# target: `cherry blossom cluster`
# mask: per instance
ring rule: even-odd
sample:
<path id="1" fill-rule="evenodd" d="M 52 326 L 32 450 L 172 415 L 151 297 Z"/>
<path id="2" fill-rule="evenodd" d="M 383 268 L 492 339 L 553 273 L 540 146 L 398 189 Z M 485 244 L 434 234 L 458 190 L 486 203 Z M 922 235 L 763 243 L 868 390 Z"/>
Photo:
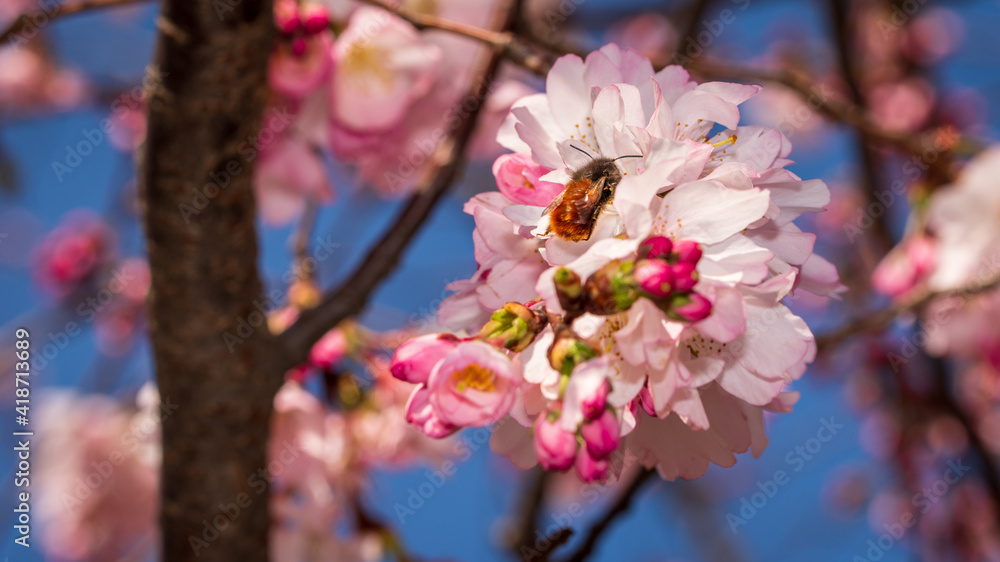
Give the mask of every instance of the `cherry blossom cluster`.
<path id="1" fill-rule="evenodd" d="M 62 390 L 50 390 L 40 399 L 36 430 L 47 435 L 38 452 L 38 514 L 41 525 L 41 546 L 49 557 L 61 560 L 119 560 L 127 555 L 152 556 L 159 542 L 157 518 L 161 455 L 160 438 L 160 416 L 174 413 L 168 400 L 161 409 L 159 397 L 153 385 L 145 385 L 132 404 L 122 404 L 107 395 L 84 395 Z"/>
<path id="2" fill-rule="evenodd" d="M 272 501 L 271 556 L 274 560 L 304 560 L 311 559 L 373 561 L 384 560 L 392 542 L 373 514 L 359 512 L 369 476 L 375 468 L 394 469 L 420 463 L 439 463 L 460 452 L 451 441 L 429 439 L 406 421 L 403 414 L 410 388 L 391 377 L 385 353 L 386 338 L 398 341 L 398 334 L 376 334 L 353 324 L 332 329 L 314 348 L 307 363 L 293 371 L 275 397 L 266 469 L 248 478 L 250 496 L 269 493 Z M 183 405 L 159 393 L 151 382 L 142 388 L 133 404 L 124 404 L 107 395 L 52 390 L 40 398 L 38 429 L 48 435 L 39 452 L 39 516 L 42 523 L 42 545 L 46 553 L 61 560 L 117 560 L 130 555 L 152 555 L 158 544 L 157 514 L 160 458 L 160 423 L 167 416 L 184 415 Z M 208 552 L 210 548 L 196 541 L 191 544 L 196 553 Z M 347 529 L 352 523 L 364 518 L 368 523 Z M 367 373 L 365 377 L 349 375 L 353 369 Z"/>
<path id="3" fill-rule="evenodd" d="M 1000 147 L 991 146 L 968 162 L 954 183 L 940 187 L 919 207 L 907 236 L 884 258 L 873 275 L 873 285 L 886 295 L 905 299 L 919 291 L 941 291 L 980 287 L 1000 277 L 1000 230 L 995 219 L 1000 213 L 1000 194 L 995 188 L 997 175 L 1000 171 Z M 1000 337 L 995 320 L 1000 309 L 1000 290 L 993 289 L 977 295 L 937 299 L 925 309 L 924 344 L 932 355 L 946 355 L 969 361 L 982 361 L 996 371 L 1000 368 Z"/>
<path id="4" fill-rule="evenodd" d="M 74 312 L 79 321 L 53 334 L 51 346 L 36 358 L 35 369 L 45 369 L 49 360 L 86 326 L 93 325 L 98 349 L 108 355 L 119 356 L 132 348 L 141 332 L 145 317 L 145 301 L 150 285 L 150 273 L 146 260 L 135 257 L 123 257 L 118 254 L 118 240 L 112 227 L 90 211 L 77 210 L 67 214 L 34 250 L 33 276 L 39 287 L 57 299 L 59 305 Z"/>
<path id="5" fill-rule="evenodd" d="M 253 144 L 261 159 L 255 181 L 264 220 L 281 225 L 294 219 L 309 201 L 321 203 L 333 200 L 333 189 L 328 176 L 326 155 L 356 167 L 359 179 L 374 186 L 381 194 L 396 195 L 408 192 L 438 144 L 455 123 L 455 106 L 461 102 L 484 49 L 467 39 L 436 30 L 420 31 L 398 16 L 378 8 L 346 2 L 315 3 L 280 0 L 275 3 L 275 20 L 280 36 L 270 61 L 267 78 L 275 95 L 271 104 L 291 114 L 290 124 L 261 135 Z M 490 24 L 491 2 L 471 4 L 460 0 L 444 0 L 436 2 L 407 4 L 405 9 L 481 27 Z M 481 129 L 495 128 L 514 100 L 531 90 L 519 82 L 507 81 L 493 91 L 486 103 Z M 474 139 L 475 153 L 496 155 L 483 139 Z"/>
<path id="6" fill-rule="evenodd" d="M 802 180 L 786 169 L 792 145 L 778 130 L 739 125 L 739 104 L 757 93 L 761 87 L 715 82 L 696 84 L 681 67 L 671 66 L 657 72 L 643 55 L 611 44 L 583 58 L 560 57 L 547 77 L 545 93 L 527 96 L 516 102 L 498 134 L 499 143 L 514 152 L 500 157 L 493 168 L 498 190 L 473 197 L 464 208 L 477 221 L 473 236 L 478 270 L 470 279 L 450 285 L 455 292 L 439 307 L 439 323 L 455 333 L 422 335 L 398 348 L 391 369 L 397 378 L 417 384 L 407 407 L 407 419 L 435 438 L 467 427 L 494 424 L 492 447 L 520 467 L 564 471 L 574 467 L 583 481 L 603 480 L 621 469 L 614 455 L 630 454 L 668 479 L 699 477 L 710 463 L 731 466 L 736 454 L 751 449 L 756 456 L 767 446 L 762 411 L 788 412 L 798 396 L 784 387 L 802 375 L 817 353 L 814 338 L 806 323 L 783 304 L 782 299 L 799 288 L 830 297 L 842 291 L 834 266 L 812 252 L 816 236 L 802 231 L 792 222 L 804 213 L 822 211 L 829 200 L 828 188 L 819 180 Z M 580 169 L 599 158 L 615 159 L 621 175 L 610 201 L 598 211 L 589 238 L 575 241 L 552 234 L 552 205 Z"/>
<path id="7" fill-rule="evenodd" d="M 49 51 L 35 43 L 27 43 L 15 47 L 16 38 L 11 42 L 5 43 L 0 50 L 0 67 L 4 68 L 4 72 L 0 75 L 0 106 L 5 114 L 13 115 L 34 112 L 69 109 L 87 101 L 92 95 L 92 87 L 87 81 L 83 73 L 73 68 L 60 64 Z M 15 6 L 11 13 L 19 9 Z M 7 24 L 0 23 L 1 28 Z M 6 5 L 0 9 L 8 9 Z"/>

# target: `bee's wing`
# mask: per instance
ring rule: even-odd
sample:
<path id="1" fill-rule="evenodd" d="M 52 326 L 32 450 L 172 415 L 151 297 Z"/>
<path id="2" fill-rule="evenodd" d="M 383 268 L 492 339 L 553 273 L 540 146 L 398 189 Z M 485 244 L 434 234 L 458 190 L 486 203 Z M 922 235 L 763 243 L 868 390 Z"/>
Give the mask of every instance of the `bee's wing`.
<path id="1" fill-rule="evenodd" d="M 582 225 L 587 225 L 592 227 L 597 214 L 599 211 L 599 205 L 601 197 L 606 181 L 606 177 L 600 177 L 587 188 L 583 196 L 576 201 L 577 211 L 577 222 Z"/>
<path id="2" fill-rule="evenodd" d="M 542 216 L 548 216 L 557 206 L 561 204 L 565 193 L 567 189 L 564 189 L 542 212 Z"/>

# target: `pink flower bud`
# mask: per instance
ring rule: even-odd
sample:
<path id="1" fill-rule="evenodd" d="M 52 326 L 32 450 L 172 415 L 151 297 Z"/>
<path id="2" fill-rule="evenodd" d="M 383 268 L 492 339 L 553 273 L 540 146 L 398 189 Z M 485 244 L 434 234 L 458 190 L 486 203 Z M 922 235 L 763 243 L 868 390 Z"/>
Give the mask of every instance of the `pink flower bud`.
<path id="1" fill-rule="evenodd" d="M 689 240 L 682 240 L 675 243 L 673 247 L 673 251 L 678 262 L 683 263 L 689 263 L 696 266 L 703 254 L 702 249 L 699 243 Z"/>
<path id="2" fill-rule="evenodd" d="M 610 384 L 606 379 L 587 395 L 582 397 L 580 401 L 581 412 L 586 420 L 592 420 L 600 416 L 605 409 L 607 397 L 610 391 Z"/>
<path id="3" fill-rule="evenodd" d="M 655 297 L 661 298 L 669 295 L 673 287 L 674 281 L 673 273 L 670 265 L 664 261 L 653 259 L 648 259 L 639 261 L 635 269 L 635 276 L 641 290 Z"/>
<path id="4" fill-rule="evenodd" d="M 666 260 L 669 256 L 673 247 L 673 242 L 669 238 L 661 236 L 654 236 L 643 241 L 639 248 L 639 258 Z"/>
<path id="5" fill-rule="evenodd" d="M 686 303 L 675 307 L 671 310 L 684 319 L 690 322 L 697 322 L 706 318 L 712 313 L 712 303 L 706 298 L 698 293 L 691 293 L 686 298 L 690 301 Z"/>
<path id="6" fill-rule="evenodd" d="M 48 234 L 36 252 L 36 262 L 35 277 L 40 284 L 61 297 L 68 295 L 93 276 L 112 256 L 111 252 L 114 245 L 114 235 L 110 228 L 97 217 L 82 211 L 74 211 L 65 218 L 63 222 Z"/>
<path id="7" fill-rule="evenodd" d="M 936 255 L 936 248 L 934 240 L 925 236 L 918 236 L 902 242 L 888 254 L 876 268 L 872 276 L 872 284 L 879 291 L 885 294 L 896 297 L 904 295 L 915 288 L 933 268 Z"/>
<path id="8" fill-rule="evenodd" d="M 291 46 L 291 51 L 294 56 L 299 57 L 305 54 L 307 47 L 307 43 L 304 37 L 296 37 L 292 39 Z"/>
<path id="9" fill-rule="evenodd" d="M 498 189 L 502 194 L 516 203 L 538 206 L 546 206 L 556 197 L 560 194 L 564 186 L 560 184 L 541 180 L 540 177 L 551 171 L 534 162 L 529 155 L 514 153 L 501 155 L 493 164 L 493 170 Z"/>
<path id="10" fill-rule="evenodd" d="M 328 369 L 334 364 L 340 361 L 346 354 L 349 348 L 349 343 L 347 338 L 343 331 L 336 328 L 327 332 L 313 347 L 310 353 L 309 362 L 321 369 Z"/>
<path id="11" fill-rule="evenodd" d="M 575 466 L 576 472 L 581 480 L 586 483 L 606 480 L 609 470 L 609 462 L 604 459 L 595 459 L 588 453 L 586 449 L 582 449 L 576 457 Z"/>
<path id="12" fill-rule="evenodd" d="M 549 421 L 547 414 L 543 412 L 537 419 L 534 426 L 534 450 L 541 466 L 547 470 L 564 471 L 569 469 L 573 464 L 576 456 L 577 448 L 576 436 L 562 428 L 558 421 Z"/>
<path id="13" fill-rule="evenodd" d="M 293 0 L 280 0 L 274 4 L 274 14 L 276 26 L 280 33 L 287 35 L 293 35 L 298 29 L 300 25 L 300 18 L 297 3 Z"/>
<path id="14" fill-rule="evenodd" d="M 694 264 L 689 262 L 679 262 L 670 266 L 673 277 L 673 290 L 680 292 L 687 292 L 692 290 L 697 283 L 698 277 Z"/>
<path id="15" fill-rule="evenodd" d="M 294 367 L 285 372 L 285 381 L 291 380 L 301 384 L 306 378 L 308 371 L 307 365 L 303 364 Z"/>
<path id="16" fill-rule="evenodd" d="M 328 29 L 330 23 L 330 19 L 326 7 L 320 4 L 306 4 L 301 7 L 300 16 L 305 33 L 309 35 L 313 35 Z"/>
<path id="17" fill-rule="evenodd" d="M 450 334 L 429 334 L 409 340 L 400 346 L 393 355 L 390 369 L 394 377 L 407 382 L 416 383 L 426 383 L 435 365 L 439 363 L 449 351 L 455 348 L 459 340 Z"/>
<path id="18" fill-rule="evenodd" d="M 618 448 L 620 437 L 620 426 L 613 411 L 606 409 L 596 420 L 585 423 L 581 429 L 581 434 L 590 454 L 597 459 L 605 459 Z"/>

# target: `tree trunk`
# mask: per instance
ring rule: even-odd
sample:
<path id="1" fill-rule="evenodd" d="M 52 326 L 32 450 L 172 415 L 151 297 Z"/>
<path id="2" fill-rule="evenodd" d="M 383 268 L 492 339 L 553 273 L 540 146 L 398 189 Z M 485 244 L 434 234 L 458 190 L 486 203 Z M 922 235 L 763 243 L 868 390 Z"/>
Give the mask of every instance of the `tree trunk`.
<path id="1" fill-rule="evenodd" d="M 273 39 L 272 4 L 267 0 L 164 0 L 153 70 L 163 78 L 150 94 L 148 129 L 140 166 L 141 194 L 152 280 L 149 310 L 152 345 L 161 397 L 179 406 L 162 420 L 163 458 L 161 493 L 163 560 L 266 560 L 269 530 L 266 447 L 273 397 L 281 382 L 279 348 L 268 331 L 264 313 L 274 305 L 263 297 L 257 266 L 258 250 L 255 227 L 255 202 L 252 189 L 253 156 L 240 144 L 257 138 L 267 98 L 266 66 Z"/>

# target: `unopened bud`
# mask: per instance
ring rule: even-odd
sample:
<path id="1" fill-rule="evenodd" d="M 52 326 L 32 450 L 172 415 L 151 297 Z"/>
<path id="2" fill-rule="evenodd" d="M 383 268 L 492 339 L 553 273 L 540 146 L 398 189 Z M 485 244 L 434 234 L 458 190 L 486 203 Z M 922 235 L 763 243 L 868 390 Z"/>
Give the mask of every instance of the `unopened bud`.
<path id="1" fill-rule="evenodd" d="M 570 314 L 582 311 L 584 302 L 584 293 L 581 279 L 576 273 L 569 269 L 564 267 L 559 267 L 555 272 L 553 276 L 553 280 L 560 305 L 566 313 Z"/>
<path id="2" fill-rule="evenodd" d="M 639 298 L 636 279 L 634 273 L 634 261 L 613 260 L 592 275 L 587 281 L 585 285 L 587 296 L 586 310 L 592 314 L 603 315 L 615 314 L 629 309 L 634 302 Z"/>
<path id="3" fill-rule="evenodd" d="M 611 410 L 605 409 L 597 419 L 584 423 L 581 429 L 581 435 L 588 451 L 596 459 L 606 459 L 618 448 L 620 441 L 620 426 L 616 416 Z"/>
<path id="4" fill-rule="evenodd" d="M 350 341 L 344 330 L 338 327 L 330 330 L 312 347 L 309 357 L 309 362 L 316 367 L 323 369 L 330 369 L 347 355 L 350 350 Z"/>
<path id="5" fill-rule="evenodd" d="M 635 269 L 635 277 L 640 289 L 649 295 L 656 298 L 661 298 L 669 296 L 673 288 L 674 278 L 671 266 L 665 261 L 653 259 L 648 259 L 639 261 Z"/>
<path id="6" fill-rule="evenodd" d="M 458 345 L 459 341 L 453 334 L 428 334 L 407 341 L 397 348 L 391 360 L 390 371 L 394 377 L 403 381 L 413 383 L 426 383 L 434 367 L 451 351 Z"/>
<path id="7" fill-rule="evenodd" d="M 540 315 L 523 305 L 515 302 L 509 302 L 491 315 L 490 321 L 485 324 L 479 333 L 479 337 L 495 345 L 506 348 L 515 352 L 520 352 L 530 345 L 546 323 Z"/>
<path id="8" fill-rule="evenodd" d="M 604 459 L 597 459 L 590 455 L 585 447 L 578 452 L 574 465 L 577 474 L 583 483 L 601 482 L 607 479 L 609 473 L 610 463 Z"/>
<path id="9" fill-rule="evenodd" d="M 300 11 L 300 18 L 306 34 L 313 35 L 321 32 L 325 30 L 329 27 L 330 21 L 328 13 L 324 5 L 311 3 L 303 5 Z"/>
<path id="10" fill-rule="evenodd" d="M 712 303 L 705 297 L 698 293 L 693 292 L 686 295 L 677 295 L 671 301 L 670 308 L 667 312 L 668 316 L 677 320 L 692 322 L 697 322 L 705 319 L 712 313 Z"/>
<path id="11" fill-rule="evenodd" d="M 640 244 L 638 251 L 638 255 L 640 259 L 654 259 L 667 260 L 670 256 L 673 246 L 673 242 L 669 238 L 661 236 L 654 236 L 647 239 Z"/>
<path id="12" fill-rule="evenodd" d="M 699 262 L 703 254 L 703 252 L 700 244 L 691 240 L 682 240 L 674 243 L 673 249 L 673 253 L 678 263 L 688 263 L 695 265 Z"/>
<path id="13" fill-rule="evenodd" d="M 534 426 L 534 449 L 540 465 L 546 470 L 565 471 L 573 464 L 577 451 L 577 441 L 575 435 L 564 430 L 556 417 L 553 421 L 547 413 L 544 412 L 538 416 Z"/>
<path id="14" fill-rule="evenodd" d="M 555 340 L 548 350 L 549 361 L 552 368 L 564 375 L 569 376 L 576 366 L 599 355 L 596 347 L 587 342 L 572 335 L 567 328 L 557 333 Z"/>
<path id="15" fill-rule="evenodd" d="M 274 14 L 276 26 L 280 33 L 287 35 L 293 35 L 299 28 L 301 22 L 297 4 L 294 0 L 281 0 L 274 5 Z"/>
<path id="16" fill-rule="evenodd" d="M 674 290 L 682 293 L 692 291 L 698 282 L 699 276 L 695 268 L 695 264 L 688 262 L 679 262 L 671 266 Z"/>
<path id="17" fill-rule="evenodd" d="M 581 411 L 585 419 L 592 420 L 600 416 L 605 410 L 607 402 L 607 397 L 611 390 L 609 382 L 605 379 L 593 391 L 586 395 L 581 397 L 580 402 Z"/>

